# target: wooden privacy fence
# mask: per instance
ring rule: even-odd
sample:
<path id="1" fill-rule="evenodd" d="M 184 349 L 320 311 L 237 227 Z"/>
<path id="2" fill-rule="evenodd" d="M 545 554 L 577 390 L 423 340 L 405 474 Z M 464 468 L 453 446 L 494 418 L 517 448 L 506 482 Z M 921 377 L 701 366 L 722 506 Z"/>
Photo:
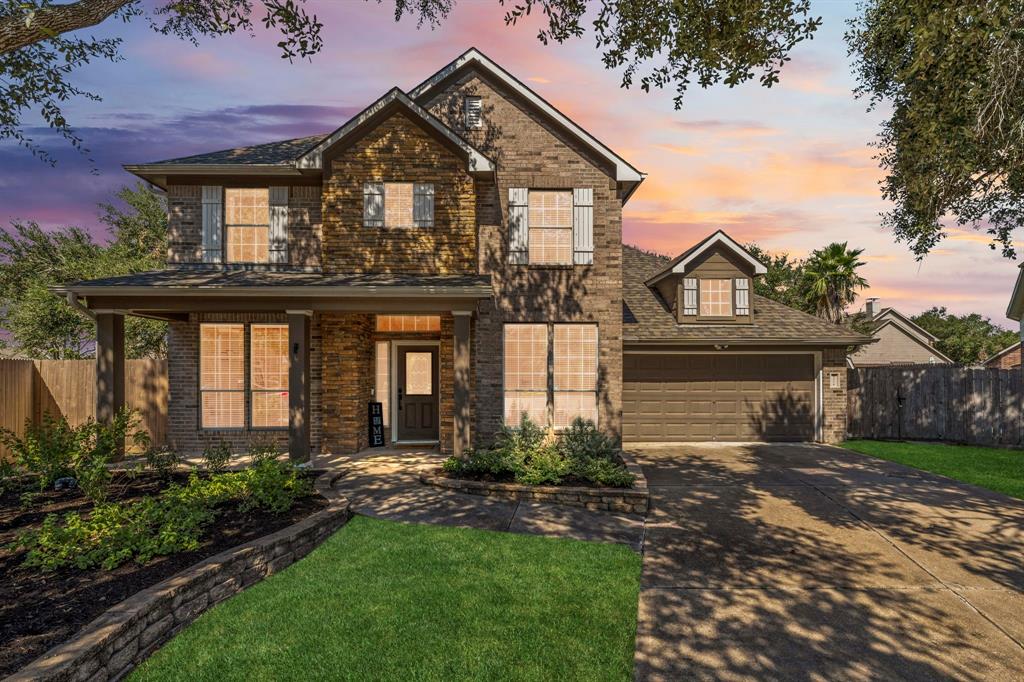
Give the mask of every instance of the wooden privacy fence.
<path id="1" fill-rule="evenodd" d="M 65 417 L 71 425 L 78 425 L 95 415 L 96 389 L 95 360 L 42 360 L 0 359 L 0 426 L 22 435 L 27 419 L 38 424 L 46 413 Z M 138 359 L 125 361 L 125 400 L 127 406 L 139 412 L 142 426 L 147 430 L 154 445 L 166 444 L 168 383 L 166 359 Z M 0 457 L 7 457 L 9 452 L 0 444 Z"/>
<path id="2" fill-rule="evenodd" d="M 849 369 L 848 374 L 848 431 L 855 438 L 934 440 L 983 445 L 1024 446 L 1024 380 L 1020 369 L 968 368 L 946 365 L 916 365 Z"/>

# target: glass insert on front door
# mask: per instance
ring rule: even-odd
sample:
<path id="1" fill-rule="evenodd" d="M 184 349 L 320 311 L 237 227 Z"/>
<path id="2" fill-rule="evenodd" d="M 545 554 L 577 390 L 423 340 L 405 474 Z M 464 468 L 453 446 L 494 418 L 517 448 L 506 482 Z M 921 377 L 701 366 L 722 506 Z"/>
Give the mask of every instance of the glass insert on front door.
<path id="1" fill-rule="evenodd" d="M 407 395 L 432 395 L 432 352 L 406 352 L 406 373 L 405 382 Z"/>

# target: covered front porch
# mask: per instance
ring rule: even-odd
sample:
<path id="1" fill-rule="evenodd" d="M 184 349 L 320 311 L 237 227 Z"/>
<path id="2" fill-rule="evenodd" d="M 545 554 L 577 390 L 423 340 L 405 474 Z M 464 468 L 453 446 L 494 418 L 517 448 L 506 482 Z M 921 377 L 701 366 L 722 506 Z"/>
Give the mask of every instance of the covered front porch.
<path id="1" fill-rule="evenodd" d="M 472 443 L 472 346 L 474 319 L 479 302 L 492 296 L 488 276 L 425 277 L 381 275 L 327 275 L 317 272 L 229 269 L 223 270 L 171 270 L 75 283 L 56 290 L 74 306 L 94 318 L 97 332 L 97 420 L 110 420 L 124 405 L 124 316 L 135 315 L 168 321 L 168 443 L 182 454 L 196 454 L 213 441 L 224 440 L 237 452 L 255 442 L 275 442 L 296 461 L 309 461 L 313 455 L 350 454 L 377 443 L 436 445 L 442 453 L 461 454 Z M 373 420 L 374 409 L 380 409 L 380 420 Z"/>

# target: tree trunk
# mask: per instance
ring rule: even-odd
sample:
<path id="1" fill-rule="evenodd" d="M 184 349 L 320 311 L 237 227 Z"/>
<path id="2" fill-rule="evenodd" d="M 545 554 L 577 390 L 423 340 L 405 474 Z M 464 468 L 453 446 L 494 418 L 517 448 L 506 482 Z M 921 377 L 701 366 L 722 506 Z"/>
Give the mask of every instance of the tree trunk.
<path id="1" fill-rule="evenodd" d="M 7 53 L 67 32 L 89 27 L 101 23 L 118 9 L 135 0 L 80 0 L 74 3 L 47 6 L 35 11 L 29 20 L 29 13 L 16 14 L 0 18 L 0 53 Z"/>

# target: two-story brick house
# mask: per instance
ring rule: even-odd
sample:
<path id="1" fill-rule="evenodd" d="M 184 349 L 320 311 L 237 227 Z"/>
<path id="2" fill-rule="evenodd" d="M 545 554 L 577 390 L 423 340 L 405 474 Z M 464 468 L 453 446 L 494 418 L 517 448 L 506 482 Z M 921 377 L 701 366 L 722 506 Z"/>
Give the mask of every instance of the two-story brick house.
<path id="1" fill-rule="evenodd" d="M 473 48 L 408 92 L 395 88 L 330 134 L 125 167 L 168 193 L 170 263 L 166 270 L 71 284 L 59 291 L 97 319 L 97 417 L 106 418 L 123 403 L 123 315 L 130 314 L 169 320 L 169 439 L 179 450 L 198 451 L 211 438 L 224 438 L 240 449 L 256 437 L 275 439 L 301 459 L 313 452 L 352 452 L 369 444 L 368 403 L 382 403 L 386 438 L 393 442 L 439 442 L 442 451 L 459 453 L 473 443 L 486 443 L 503 422 L 524 413 L 558 429 L 578 415 L 592 419 L 610 435 L 623 435 L 624 327 L 636 327 L 630 311 L 659 306 L 685 331 L 717 325 L 728 334 L 757 332 L 758 306 L 750 298 L 744 319 L 733 307 L 734 283 L 756 272 L 715 279 L 715 296 L 729 301 L 727 315 L 693 318 L 670 298 L 690 298 L 690 279 L 635 283 L 644 267 L 623 269 L 622 208 L 645 176 L 480 52 Z M 820 359 L 810 369 L 820 387 L 821 347 L 840 348 L 859 339 L 831 325 L 807 343 L 786 342 Z M 632 333 L 631 349 L 666 340 L 665 331 Z M 831 439 L 818 430 L 763 431 L 765 436 Z M 700 334 L 676 341 L 714 354 Z M 624 306 L 623 287 L 646 298 Z M 650 309 L 650 330 L 667 323 Z M 646 420 L 640 408 L 628 412 L 632 420 Z M 827 417 L 819 399 L 813 420 Z M 789 392 L 787 376 L 774 384 Z M 746 267 L 742 254 L 726 256 Z M 625 434 L 645 432 L 627 423 Z M 776 342 L 765 336 L 760 351 Z"/>

